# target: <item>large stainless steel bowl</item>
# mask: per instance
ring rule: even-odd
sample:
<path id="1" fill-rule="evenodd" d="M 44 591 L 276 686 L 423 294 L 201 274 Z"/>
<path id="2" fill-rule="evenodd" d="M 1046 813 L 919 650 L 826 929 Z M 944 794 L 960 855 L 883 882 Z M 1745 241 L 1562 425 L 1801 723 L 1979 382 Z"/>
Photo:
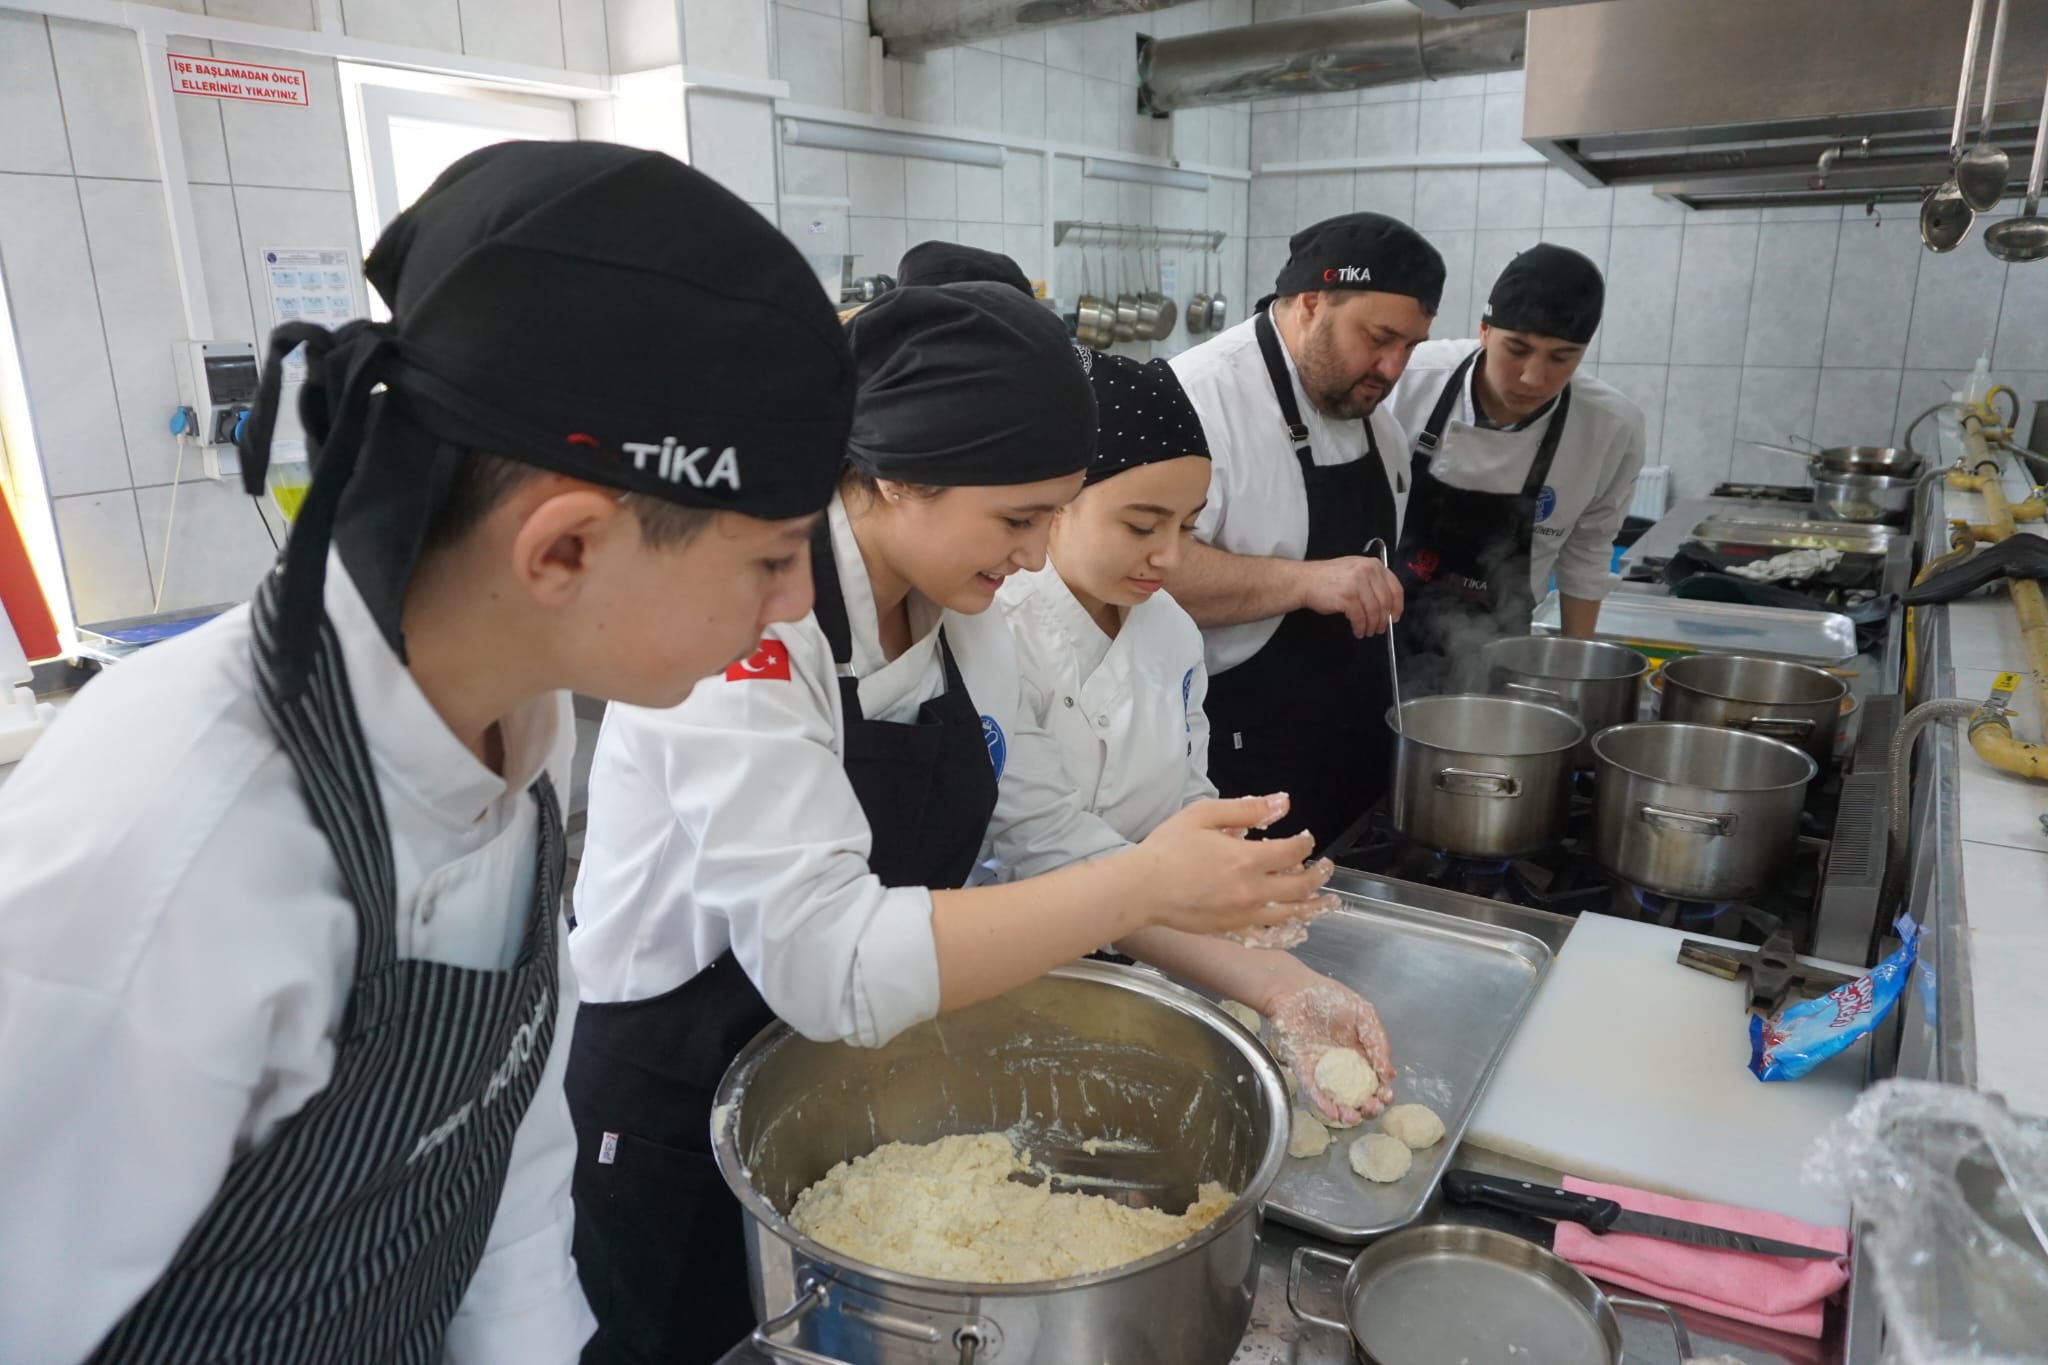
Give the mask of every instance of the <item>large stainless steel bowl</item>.
<path id="1" fill-rule="evenodd" d="M 1811 470 L 1814 509 L 1823 519 L 1858 522 L 1893 521 L 1905 516 L 1912 509 L 1919 484 L 1918 477 L 1887 475 L 1816 467 Z"/>
<path id="2" fill-rule="evenodd" d="M 1786 743 L 1737 730 L 1663 722 L 1620 725 L 1596 735 L 1595 842 L 1600 864 L 1633 885 L 1660 894 L 1697 902 L 1724 903 L 1752 896 L 1780 870 L 1795 847 L 1807 785 L 1818 769 L 1810 755 Z"/>
<path id="3" fill-rule="evenodd" d="M 1585 732 L 1576 719 L 1553 707 L 1499 697 L 1459 694 L 1418 699 L 1400 705 L 1398 721 L 1390 707 L 1388 724 L 1397 731 L 1391 819 L 1397 831 L 1425 846 L 1469 858 L 1510 858 L 1543 848 L 1557 839 L 1566 813 L 1574 752 Z"/>
<path id="4" fill-rule="evenodd" d="M 1488 692 L 1554 707 L 1578 718 L 1586 733 L 1573 754 L 1576 767 L 1587 768 L 1593 765 L 1591 737 L 1601 729 L 1637 720 L 1643 679 L 1649 665 L 1644 655 L 1626 646 L 1561 636 L 1520 636 L 1491 641 L 1480 653 Z"/>
<path id="5" fill-rule="evenodd" d="M 878 1050 L 809 1041 L 778 1023 L 754 1040 L 727 1072 L 716 1097 L 712 1134 L 718 1164 L 744 1208 L 756 1312 L 770 1314 L 778 1358 L 892 1365 L 973 1359 L 1048 1365 L 1101 1361 L 1220 1365 L 1232 1358 L 1248 1324 L 1258 1274 L 1259 1206 L 1285 1160 L 1290 1108 L 1281 1072 L 1263 1048 L 1209 1001 L 1146 972 L 1083 962 L 1006 995 L 915 1027 Z M 1146 1169 L 1167 1186 L 1217 1180 L 1239 1193 L 1224 1215 L 1181 1244 L 1129 1265 L 1056 1281 L 992 1285 L 926 1279 L 854 1261 L 798 1233 L 785 1219 L 798 1194 L 838 1164 L 892 1141 L 920 1143 L 951 1135 L 1008 1129 L 1031 1141 L 1129 1140 L 1157 1157 Z"/>
<path id="6" fill-rule="evenodd" d="M 1807 751 L 1823 769 L 1833 758 L 1848 684 L 1828 671 L 1802 664 L 1751 656 L 1704 654 L 1670 660 L 1662 671 L 1659 718 L 1670 721 L 1738 729 L 1791 743 Z"/>

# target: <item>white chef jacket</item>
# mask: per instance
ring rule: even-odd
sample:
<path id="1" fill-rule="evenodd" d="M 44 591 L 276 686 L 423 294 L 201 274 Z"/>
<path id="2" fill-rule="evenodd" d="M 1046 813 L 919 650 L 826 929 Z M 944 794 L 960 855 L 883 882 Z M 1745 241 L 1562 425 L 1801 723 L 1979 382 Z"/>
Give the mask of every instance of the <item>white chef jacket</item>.
<path id="1" fill-rule="evenodd" d="M 1639 408 L 1616 389 L 1592 376 L 1577 374 L 1570 383 L 1571 402 L 1546 485 L 1539 496 L 1531 552 L 1531 592 L 1538 602 L 1546 595 L 1553 570 L 1561 593 L 1590 600 L 1604 599 L 1617 581 L 1611 570 L 1612 545 L 1626 515 L 1644 458 L 1646 424 Z M 1460 398 L 1453 405 L 1430 466 L 1435 477 L 1451 486 L 1478 492 L 1515 493 L 1522 489 L 1549 420 L 1549 410 L 1513 431 L 1476 426 L 1469 371 Z M 1476 339 L 1428 341 L 1418 348 L 1387 404 L 1412 438 L 1419 435 L 1456 366 L 1480 344 Z"/>
<path id="2" fill-rule="evenodd" d="M 1128 840 L 1139 841 L 1186 804 L 1218 794 L 1207 776 L 1208 725 L 1202 709 L 1208 685 L 1201 633 L 1190 616 L 1164 591 L 1129 609 L 1116 637 L 1106 635 L 1072 594 L 1052 563 L 1037 571 L 1012 576 L 998 599 L 1017 642 L 1027 711 L 1056 741 L 1066 776 L 1082 805 Z"/>
<path id="3" fill-rule="evenodd" d="M 700 683 L 682 705 L 660 711 L 613 704 L 603 721 L 591 772 L 586 846 L 574 894 L 577 920 L 569 943 L 586 1001 L 615 1002 L 658 997 L 693 977 L 730 948 L 775 1014 L 807 1037 L 876 1046 L 939 1011 L 939 980 L 928 889 L 885 887 L 867 866 L 872 833 L 843 765 L 845 730 L 832 647 L 814 615 L 769 631 L 779 662 L 760 677 L 736 669 Z M 872 591 L 842 503 L 835 498 L 828 515 L 863 710 L 868 719 L 907 722 L 946 688 L 936 629 L 941 625 L 981 719 L 998 775 L 998 802 L 988 830 L 993 854 L 1022 877 L 1123 848 L 1116 831 L 1081 810 L 1067 786 L 1057 750 L 1024 705 L 1016 650 L 1000 609 L 967 616 L 912 598 L 913 646 L 885 662 Z"/>
<path id="4" fill-rule="evenodd" d="M 1256 338 L 1256 314 L 1169 360 L 1198 413 L 1209 441 L 1213 464 L 1208 503 L 1197 520 L 1196 536 L 1207 544 L 1238 555 L 1300 559 L 1306 554 L 1309 528 L 1307 501 L 1297 459 Z M 1283 338 L 1282 349 L 1316 465 L 1354 462 L 1368 451 L 1363 422 L 1328 420 L 1307 398 Z M 1277 630 L 1281 617 L 1204 630 L 1208 672 L 1219 674 L 1257 655 Z M 1409 440 L 1386 402 L 1369 417 L 1399 516 L 1407 498 Z"/>
<path id="5" fill-rule="evenodd" d="M 107 671 L 69 706 L 0 792 L 0 1361 L 19 1365 L 80 1360 L 157 1279 L 216 1193 L 233 1156 L 258 1143 L 327 1084 L 355 966 L 358 927 L 337 864 L 306 806 L 293 768 L 258 707 L 246 607 Z M 330 555 L 325 594 L 388 817 L 397 881 L 399 955 L 484 971 L 511 967 L 532 913 L 538 809 L 525 789 L 544 767 L 566 796 L 575 737 L 568 693 L 549 694 L 503 719 L 506 777 L 493 775 L 448 730 L 385 641 L 337 555 Z M 572 1363 L 594 1326 L 571 1261 L 573 1133 L 562 1087 L 577 994 L 564 947 L 555 1038 L 532 1103 L 520 1124 L 485 1253 L 444 1339 L 446 1360 Z"/>

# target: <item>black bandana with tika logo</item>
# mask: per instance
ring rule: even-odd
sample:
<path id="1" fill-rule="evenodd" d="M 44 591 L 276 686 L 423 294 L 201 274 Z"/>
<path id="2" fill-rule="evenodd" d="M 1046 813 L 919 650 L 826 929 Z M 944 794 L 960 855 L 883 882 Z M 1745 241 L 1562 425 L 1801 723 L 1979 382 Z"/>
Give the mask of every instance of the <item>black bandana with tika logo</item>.
<path id="1" fill-rule="evenodd" d="M 1445 264 L 1436 249 L 1409 225 L 1382 214 L 1363 212 L 1338 216 L 1302 229 L 1291 238 L 1289 259 L 1276 278 L 1274 294 L 1284 296 L 1334 289 L 1367 290 L 1415 298 L 1425 312 L 1434 315 L 1440 303 L 1446 276 Z"/>
<path id="2" fill-rule="evenodd" d="M 263 489 L 286 354 L 303 344 L 308 374 L 299 401 L 315 475 L 281 562 L 290 586 L 281 621 L 297 659 L 297 636 L 317 626 L 328 543 L 337 543 L 387 638 L 403 655 L 398 613 L 424 538 L 468 451 L 481 451 L 613 488 L 684 504 L 772 519 L 809 515 L 825 507 L 838 480 L 853 403 L 852 359 L 832 306 L 798 251 L 754 210 L 701 173 L 659 153 L 599 142 L 499 143 L 458 160 L 384 232 L 365 263 L 365 276 L 392 308 L 390 323 L 353 322 L 335 331 L 298 323 L 276 330 L 242 447 L 245 488 Z"/>

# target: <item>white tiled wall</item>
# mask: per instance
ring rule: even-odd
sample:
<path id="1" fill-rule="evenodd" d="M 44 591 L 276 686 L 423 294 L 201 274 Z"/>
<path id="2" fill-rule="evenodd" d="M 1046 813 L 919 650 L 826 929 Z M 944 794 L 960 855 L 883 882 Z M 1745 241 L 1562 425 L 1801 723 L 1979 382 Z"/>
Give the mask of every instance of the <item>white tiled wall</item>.
<path id="1" fill-rule="evenodd" d="M 1253 177 L 1247 295 L 1263 291 L 1285 258 L 1287 234 L 1320 217 L 1352 209 L 1380 210 L 1414 222 L 1444 253 L 1450 275 L 1436 331 L 1441 336 L 1471 336 L 1492 280 L 1517 249 L 1542 239 L 1582 250 L 1607 272 L 1607 312 L 1587 367 L 1633 397 L 1646 411 L 1650 461 L 1670 464 L 1680 494 L 1699 493 L 1724 480 L 1797 481 L 1797 465 L 1743 443 L 1802 436 L 1827 444 L 1892 443 L 1917 413 L 1946 397 L 1989 346 L 1994 375 L 2031 400 L 2048 395 L 2048 266 L 2007 267 L 1982 250 L 1981 229 L 1955 253 L 1936 257 L 1920 246 L 1913 205 L 1886 206 L 1877 219 L 1833 207 L 1697 212 L 1657 199 L 1645 189 L 1588 190 L 1558 169 L 1534 168 Z M 1519 147 L 1520 72 L 1256 104 L 1252 127 L 1253 169 L 1266 162 Z M 1261 21 L 1300 12 L 1303 0 L 1259 0 Z"/>
<path id="2" fill-rule="evenodd" d="M 1252 120 L 1249 106 L 1186 111 L 1156 120 L 1136 113 L 1135 35 L 1164 37 L 1250 21 L 1250 0 L 1200 0 L 1156 13 L 1068 24 L 882 63 L 879 101 L 873 92 L 865 0 L 775 0 L 771 10 L 779 72 L 798 102 L 906 118 L 935 125 L 1055 139 L 1071 145 L 1242 168 L 1249 165 Z M 1046 204 L 1041 156 L 1011 151 L 1000 170 L 868 154 L 783 148 L 783 227 L 828 272 L 836 272 L 836 255 L 851 251 L 857 274 L 893 273 L 904 248 L 928 239 L 951 240 L 1006 252 L 1066 301 L 1079 293 L 1084 261 L 1071 245 L 1044 259 L 1045 217 L 1221 231 L 1227 239 L 1210 277 L 1241 310 L 1244 297 L 1244 244 L 1251 206 L 1247 183 L 1212 177 L 1208 192 L 1183 191 L 1083 178 L 1080 160 L 1055 156 L 1051 205 Z M 730 0 L 714 19 L 685 6 L 685 44 L 691 64 L 747 74 L 769 74 L 744 13 L 764 0 Z M 699 166 L 712 155 L 751 166 L 767 164 L 773 149 L 760 142 L 720 145 L 702 126 L 692 105 L 692 145 Z M 1201 254 L 1169 248 L 1183 302 L 1201 283 Z M 1135 354 L 1173 354 L 1189 343 L 1182 326 L 1165 341 L 1128 347 Z M 1104 272 L 1100 251 L 1090 248 L 1086 267 L 1100 289 Z M 1137 280 L 1141 263 L 1128 253 L 1109 265 Z M 850 202 L 839 212 L 803 201 L 842 197 Z M 1155 269 L 1149 247 L 1142 268 Z"/>
<path id="3" fill-rule="evenodd" d="M 76 615 L 86 623 L 149 611 L 171 526 L 165 609 L 238 599 L 248 592 L 273 559 L 272 541 L 238 484 L 200 479 L 196 451 L 187 450 L 173 520 L 170 493 L 180 454 L 165 424 L 178 398 L 170 345 L 186 334 L 136 41 L 126 30 L 0 11 L 0 252 L 38 450 L 45 468 Z M 217 336 L 263 338 L 272 323 L 255 253 L 269 246 L 355 246 L 357 232 L 337 70 L 332 60 L 180 39 L 175 49 L 306 69 L 310 103 L 302 109 L 179 97 L 178 116 L 200 239 L 205 291 Z M 602 72 L 609 69 L 606 0 L 341 0 L 351 36 L 553 67 Z M 302 28 L 313 25 L 313 0 L 178 0 L 171 7 L 215 17 Z"/>

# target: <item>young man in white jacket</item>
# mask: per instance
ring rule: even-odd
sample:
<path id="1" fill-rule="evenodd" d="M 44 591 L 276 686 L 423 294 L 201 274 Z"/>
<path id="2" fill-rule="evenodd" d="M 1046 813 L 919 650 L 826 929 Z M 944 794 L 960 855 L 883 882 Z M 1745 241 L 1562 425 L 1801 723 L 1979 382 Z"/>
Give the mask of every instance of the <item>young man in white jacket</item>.
<path id="1" fill-rule="evenodd" d="M 236 1360 L 570 1365 L 593 1327 L 571 1256 L 573 1134 L 561 1085 L 576 998 L 557 910 L 572 733 L 570 690 L 666 706 L 810 605 L 806 539 L 835 482 L 851 404 L 851 361 L 830 309 L 797 252 L 742 201 L 670 158 L 609 143 L 508 143 L 464 157 L 386 231 L 365 265 L 393 320 L 275 334 L 243 460 L 248 491 L 261 492 L 285 355 L 304 344 L 309 373 L 301 408 L 315 450 L 314 481 L 281 560 L 252 602 L 93 681 L 0 792 L 0 1356 L 9 1365 Z"/>
<path id="2" fill-rule="evenodd" d="M 1564 634 L 1589 638 L 1614 579 L 1610 569 L 1612 544 L 1627 511 L 1644 455 L 1644 422 L 1639 408 L 1613 387 L 1578 371 L 1603 314 L 1604 280 L 1591 260 L 1566 248 L 1541 243 L 1517 255 L 1492 287 L 1476 339 L 1428 341 L 1416 349 L 1388 404 L 1411 438 L 1410 489 L 1394 563 L 1407 603 L 1396 637 L 1403 651 L 1403 687 L 1416 694 L 1471 685 L 1461 666 L 1491 639 L 1528 633 L 1531 613 L 1556 577 Z"/>

